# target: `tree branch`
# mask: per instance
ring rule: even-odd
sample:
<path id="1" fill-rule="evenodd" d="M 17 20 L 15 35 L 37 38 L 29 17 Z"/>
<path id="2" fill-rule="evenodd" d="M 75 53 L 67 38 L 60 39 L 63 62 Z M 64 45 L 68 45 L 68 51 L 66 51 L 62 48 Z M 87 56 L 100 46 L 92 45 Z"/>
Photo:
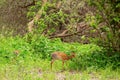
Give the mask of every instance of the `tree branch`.
<path id="1" fill-rule="evenodd" d="M 67 31 L 68 33 L 68 30 L 64 30 L 61 34 L 53 35 L 55 36 L 50 36 L 50 38 L 55 38 L 66 37 L 76 35 L 79 33 L 81 33 L 85 30 L 87 29 L 85 27 L 83 30 L 79 31 L 69 34 L 65 34 Z"/>
<path id="2" fill-rule="evenodd" d="M 35 2 L 37 1 L 33 0 L 33 2 L 27 5 L 21 6 L 18 7 L 23 8 L 29 8 L 27 7 L 31 6 L 35 5 Z"/>

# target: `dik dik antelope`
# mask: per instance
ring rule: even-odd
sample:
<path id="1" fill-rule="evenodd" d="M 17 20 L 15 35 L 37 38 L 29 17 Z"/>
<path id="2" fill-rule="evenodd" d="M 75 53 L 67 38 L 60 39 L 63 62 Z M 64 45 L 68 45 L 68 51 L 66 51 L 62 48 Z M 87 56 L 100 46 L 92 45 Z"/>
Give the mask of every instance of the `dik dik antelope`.
<path id="1" fill-rule="evenodd" d="M 19 50 L 17 50 L 13 51 L 14 54 L 17 55 L 20 53 Z"/>
<path id="2" fill-rule="evenodd" d="M 52 68 L 52 64 L 53 64 L 55 60 L 62 60 L 62 67 L 64 67 L 64 62 L 75 57 L 75 53 L 70 53 L 72 54 L 68 56 L 68 55 L 62 52 L 61 52 L 55 51 L 57 52 L 53 52 L 51 55 L 52 58 L 51 63 L 51 70 Z"/>

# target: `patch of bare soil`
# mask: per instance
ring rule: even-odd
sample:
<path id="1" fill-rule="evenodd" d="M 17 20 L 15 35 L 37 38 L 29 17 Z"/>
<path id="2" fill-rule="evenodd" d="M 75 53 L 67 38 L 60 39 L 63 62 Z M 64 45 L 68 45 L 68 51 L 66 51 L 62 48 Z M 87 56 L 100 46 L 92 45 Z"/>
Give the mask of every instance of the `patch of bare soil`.
<path id="1" fill-rule="evenodd" d="M 63 71 L 63 70 L 58 72 L 50 71 L 43 71 L 40 69 L 35 69 L 31 71 L 39 76 L 37 77 L 42 77 L 45 73 L 47 75 L 51 74 L 55 74 L 56 78 L 55 76 L 55 80 L 67 80 L 66 72 L 67 71 Z M 81 76 L 83 75 L 83 73 L 79 71 L 80 72 L 74 71 L 70 70 L 72 71 L 68 71 L 67 74 L 69 74 L 69 76 L 73 76 L 77 74 Z M 93 73 L 89 73 L 88 75 L 92 78 L 89 80 L 99 80 L 98 76 L 97 78 L 96 75 Z"/>

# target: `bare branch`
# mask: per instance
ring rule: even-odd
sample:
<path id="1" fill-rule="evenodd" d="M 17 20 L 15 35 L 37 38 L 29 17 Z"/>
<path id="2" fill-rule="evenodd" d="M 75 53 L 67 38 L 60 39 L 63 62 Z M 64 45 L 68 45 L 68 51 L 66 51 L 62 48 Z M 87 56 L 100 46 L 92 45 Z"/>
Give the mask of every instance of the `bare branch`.
<path id="1" fill-rule="evenodd" d="M 29 8 L 27 7 L 35 5 L 35 2 L 37 1 L 33 0 L 32 3 L 31 3 L 27 5 L 22 6 L 18 6 L 18 7 L 23 8 Z"/>
<path id="2" fill-rule="evenodd" d="M 85 29 L 86 31 L 86 28 L 82 29 L 84 30 L 79 31 L 69 34 L 64 34 L 69 31 L 68 30 L 64 30 L 61 34 L 53 35 L 55 36 L 50 36 L 50 38 L 56 38 L 60 37 L 58 38 L 62 37 L 66 37 L 76 35 L 79 33 L 82 33 Z M 81 34 L 81 35 L 82 35 L 83 34 Z"/>

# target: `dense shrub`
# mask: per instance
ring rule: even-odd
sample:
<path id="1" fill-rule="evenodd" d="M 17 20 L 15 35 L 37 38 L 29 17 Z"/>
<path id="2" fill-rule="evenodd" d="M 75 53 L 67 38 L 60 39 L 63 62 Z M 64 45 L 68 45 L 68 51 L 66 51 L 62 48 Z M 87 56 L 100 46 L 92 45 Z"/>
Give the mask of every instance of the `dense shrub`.
<path id="1" fill-rule="evenodd" d="M 86 21 L 88 22 L 90 26 L 94 28 L 94 31 L 97 31 L 99 34 L 96 40 L 97 44 L 99 44 L 99 45 L 104 47 L 105 48 L 109 51 L 109 53 L 110 55 L 112 50 L 113 51 L 117 53 L 120 52 L 120 42 L 119 44 L 120 38 L 120 27 L 119 29 L 120 21 L 120 4 L 119 0 L 108 0 L 110 1 L 106 0 L 96 1 L 95 0 L 91 1 L 93 0 L 88 0 L 88 2 L 92 8 L 93 7 L 96 8 L 96 11 L 94 11 L 93 15 L 90 15 L 90 14 L 86 17 Z"/>
<path id="2" fill-rule="evenodd" d="M 72 67 L 76 69 L 86 69 L 91 68 L 92 69 L 96 69 L 96 70 L 100 68 L 105 69 L 107 67 L 111 67 L 113 69 L 119 68 L 120 66 L 120 62 L 119 64 L 120 60 L 120 56 L 119 53 L 117 53 L 111 56 L 108 55 L 106 51 L 99 50 L 101 51 L 97 50 L 92 51 L 94 52 L 89 52 L 86 54 L 79 54 L 79 56 L 73 61 L 75 62 L 71 64 L 73 64 Z M 74 66 L 75 64 L 75 68 Z"/>
<path id="3" fill-rule="evenodd" d="M 102 47 L 100 47 L 94 44 L 87 44 L 71 43 L 65 43 L 60 40 L 61 39 L 57 39 L 49 40 L 48 38 L 41 36 L 42 37 L 37 37 L 33 39 L 34 41 L 33 43 L 32 41 L 32 46 L 34 50 L 34 53 L 42 59 L 49 59 L 50 61 L 50 54 L 55 51 L 60 51 L 64 52 L 69 55 L 73 50 L 76 54 L 76 58 L 72 60 L 71 64 L 70 62 L 70 67 L 74 69 L 83 69 L 92 68 L 96 69 L 100 68 L 104 68 L 108 66 L 110 66 L 114 69 L 118 67 L 119 67 L 120 64 L 119 63 L 120 59 L 118 58 L 120 58 L 119 53 L 114 54 L 113 52 L 114 55 L 110 55 L 107 50 L 106 50 Z"/>
<path id="4" fill-rule="evenodd" d="M 117 53 L 113 55 L 112 56 L 108 54 L 107 50 L 94 44 L 87 44 L 85 45 L 77 43 L 67 43 L 63 42 L 59 39 L 55 39 L 51 40 L 43 36 L 33 35 L 30 39 L 30 35 L 26 35 L 25 37 L 18 37 L 20 36 L 14 37 L 1 37 L 0 40 L 0 58 L 1 64 L 3 63 L 12 62 L 14 59 L 17 60 L 18 63 L 22 61 L 32 60 L 45 59 L 51 60 L 50 54 L 55 51 L 60 51 L 64 52 L 69 55 L 73 50 L 76 54 L 76 57 L 71 61 L 67 61 L 71 64 L 68 66 L 72 69 L 79 69 L 77 70 L 91 68 L 97 69 L 100 68 L 107 68 L 105 67 L 110 66 L 114 69 L 118 68 L 120 65 L 120 57 L 119 53 Z M 20 54 L 19 54 L 16 59 L 16 55 L 14 53 L 15 50 L 19 50 L 20 52 Z"/>
<path id="5" fill-rule="evenodd" d="M 24 60 L 28 58 L 30 58 L 31 52 L 30 53 L 31 47 L 31 45 L 27 43 L 24 39 L 18 36 L 14 37 L 1 37 L 0 40 L 0 58 L 2 61 L 0 62 L 9 62 L 15 58 L 16 56 L 14 52 L 16 50 L 20 51 L 19 52 L 18 57 L 17 59 L 21 59 Z"/>

